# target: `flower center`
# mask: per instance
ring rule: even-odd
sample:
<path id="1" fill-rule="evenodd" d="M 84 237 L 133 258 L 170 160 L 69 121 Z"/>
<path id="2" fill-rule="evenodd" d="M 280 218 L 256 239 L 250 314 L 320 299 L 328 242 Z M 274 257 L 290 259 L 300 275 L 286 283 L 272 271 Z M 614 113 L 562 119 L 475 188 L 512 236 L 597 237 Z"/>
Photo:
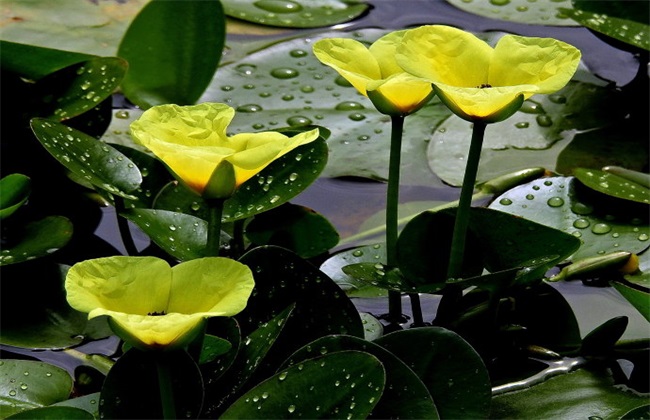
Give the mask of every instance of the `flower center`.
<path id="1" fill-rule="evenodd" d="M 165 311 L 160 311 L 162 312 L 152 312 L 148 313 L 148 316 L 161 316 L 166 315 Z"/>
<path id="2" fill-rule="evenodd" d="M 476 87 L 482 89 L 486 88 L 490 88 L 493 87 L 489 84 L 482 84 Z"/>

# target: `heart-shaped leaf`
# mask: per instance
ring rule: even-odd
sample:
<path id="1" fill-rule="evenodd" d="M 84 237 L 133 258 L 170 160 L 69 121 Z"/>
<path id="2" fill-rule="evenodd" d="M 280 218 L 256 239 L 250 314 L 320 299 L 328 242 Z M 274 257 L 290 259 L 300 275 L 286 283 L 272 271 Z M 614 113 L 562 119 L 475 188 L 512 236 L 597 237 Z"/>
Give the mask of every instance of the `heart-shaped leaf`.
<path id="1" fill-rule="evenodd" d="M 573 171 L 574 176 L 584 185 L 601 193 L 625 200 L 628 200 L 641 203 L 650 204 L 650 189 L 646 186 L 632 181 L 612 173 L 599 170 L 582 168 L 578 168 Z"/>
<path id="2" fill-rule="evenodd" d="M 344 272 L 343 268 L 349 265 L 359 263 L 386 264 L 386 253 L 384 244 L 373 244 L 352 249 L 340 252 L 329 258 L 320 266 L 320 270 L 326 274 L 345 291 L 348 296 L 353 297 L 383 297 L 387 295 L 386 290 L 371 286 L 370 284 L 358 280 Z"/>
<path id="3" fill-rule="evenodd" d="M 29 222 L 24 226 L 12 229 L 8 245 L 3 245 L 3 249 L 0 252 L 0 266 L 14 264 L 49 255 L 64 247 L 69 242 L 72 237 L 73 229 L 72 223 L 66 218 L 61 216 L 49 216 L 40 220 Z"/>

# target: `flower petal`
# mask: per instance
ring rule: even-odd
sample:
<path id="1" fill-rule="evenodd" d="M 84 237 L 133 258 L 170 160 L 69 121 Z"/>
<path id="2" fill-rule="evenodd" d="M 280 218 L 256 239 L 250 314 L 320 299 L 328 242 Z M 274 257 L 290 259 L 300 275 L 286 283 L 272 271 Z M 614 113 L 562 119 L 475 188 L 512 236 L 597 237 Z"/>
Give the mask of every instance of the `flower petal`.
<path id="1" fill-rule="evenodd" d="M 169 265 L 162 259 L 151 257 L 138 257 L 114 256 L 83 261 L 76 264 L 70 268 L 66 276 L 65 287 L 69 304 L 76 310 L 89 313 L 98 308 L 109 311 L 116 311 L 145 316 L 149 313 L 166 311 L 172 276 L 172 271 Z"/>
<path id="2" fill-rule="evenodd" d="M 451 110 L 462 118 L 471 121 L 478 120 L 482 120 L 486 122 L 494 122 L 502 120 L 500 113 L 505 109 L 511 110 L 511 105 L 520 95 L 524 99 L 532 95 L 537 87 L 532 85 L 485 88 L 462 88 L 445 85 L 440 83 L 435 85 L 439 97 Z M 508 114 L 508 116 L 513 114 L 516 109 Z"/>
<path id="3" fill-rule="evenodd" d="M 347 80 L 361 93 L 366 95 L 366 83 L 370 80 L 380 79 L 382 76 L 380 68 L 376 60 L 365 45 L 355 40 L 344 38 L 328 38 L 316 42 L 313 46 L 313 51 L 317 58 L 323 63 L 331 67 Z"/>
<path id="4" fill-rule="evenodd" d="M 384 114 L 393 115 L 393 114 L 406 115 L 413 113 L 422 107 L 433 95 L 433 91 L 431 83 L 401 71 L 385 80 L 374 82 L 368 84 L 369 97 L 377 109 Z"/>
<path id="5" fill-rule="evenodd" d="M 172 284 L 168 309 L 169 313 L 196 314 L 203 316 L 233 316 L 244 309 L 254 286 L 254 281 L 252 273 L 248 266 L 231 259 L 219 257 L 207 257 L 181 263 L 172 268 Z"/>
<path id="6" fill-rule="evenodd" d="M 391 32 L 377 39 L 369 48 L 370 53 L 374 56 L 380 68 L 381 76 L 379 79 L 385 79 L 395 74 L 401 73 L 405 72 L 398 64 L 395 57 L 396 50 L 399 44 L 400 45 L 407 30 L 396 31 Z"/>
<path id="7" fill-rule="evenodd" d="M 581 55 L 578 49 L 566 43 L 550 38 L 540 38 L 505 35 L 497 43 L 489 72 L 488 82 L 493 86 L 538 85 L 537 93 L 553 93 L 566 85 L 575 72 L 579 64 Z"/>
<path id="8" fill-rule="evenodd" d="M 486 43 L 469 33 L 452 27 L 441 25 L 429 25 L 409 30 L 404 36 L 402 44 L 397 48 L 396 59 L 398 63 L 403 69 L 412 74 L 426 79 L 434 83 L 441 83 L 452 86 L 463 87 L 476 87 L 487 83 L 489 64 L 494 50 Z"/>

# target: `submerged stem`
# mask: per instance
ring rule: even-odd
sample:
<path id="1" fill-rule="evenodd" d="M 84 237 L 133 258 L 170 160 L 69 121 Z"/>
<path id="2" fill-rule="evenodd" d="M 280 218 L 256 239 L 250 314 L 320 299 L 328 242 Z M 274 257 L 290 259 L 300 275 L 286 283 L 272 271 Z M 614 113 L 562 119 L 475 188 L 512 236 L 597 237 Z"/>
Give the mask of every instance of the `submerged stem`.
<path id="1" fill-rule="evenodd" d="M 212 199 L 207 201 L 207 203 L 209 208 L 208 235 L 205 256 L 218 256 L 219 254 L 221 243 L 221 222 L 225 199 Z"/>
<path id="2" fill-rule="evenodd" d="M 169 365 L 166 360 L 157 359 L 156 364 L 160 393 L 163 416 L 164 419 L 177 419 L 172 383 L 172 379 Z"/>

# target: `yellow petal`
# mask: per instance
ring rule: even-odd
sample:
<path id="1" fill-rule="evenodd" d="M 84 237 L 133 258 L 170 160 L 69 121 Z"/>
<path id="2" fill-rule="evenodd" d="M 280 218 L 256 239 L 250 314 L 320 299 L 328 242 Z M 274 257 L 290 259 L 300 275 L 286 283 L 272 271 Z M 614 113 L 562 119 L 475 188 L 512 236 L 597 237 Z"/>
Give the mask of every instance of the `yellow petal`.
<path id="1" fill-rule="evenodd" d="M 69 304 L 74 308 L 80 311 L 89 313 L 97 308 L 145 316 L 150 312 L 166 311 L 171 284 L 172 274 L 170 266 L 162 259 L 151 257 L 138 257 L 114 256 L 83 261 L 70 268 L 66 276 L 65 287 Z"/>
<path id="2" fill-rule="evenodd" d="M 488 71 L 493 51 L 488 44 L 469 33 L 455 28 L 441 25 L 430 25 L 408 30 L 404 36 L 402 44 L 397 48 L 396 59 L 399 65 L 408 72 L 416 76 L 424 78 L 434 83 L 442 83 L 449 86 L 466 87 L 476 87 L 488 82 Z"/>
<path id="3" fill-rule="evenodd" d="M 404 72 L 394 74 L 394 75 L 385 80 L 371 83 L 368 85 L 369 89 L 369 97 L 377 109 L 381 112 L 388 115 L 408 115 L 420 109 L 433 95 L 433 90 L 430 82 L 424 80 L 413 76 Z"/>
<path id="4" fill-rule="evenodd" d="M 395 74 L 403 73 L 404 71 L 398 64 L 395 57 L 397 47 L 401 44 L 403 37 L 407 30 L 396 31 L 391 32 L 377 39 L 369 48 L 370 53 L 374 56 L 379 66 L 381 74 L 380 79 L 385 79 Z"/>
<path id="5" fill-rule="evenodd" d="M 488 83 L 495 86 L 534 85 L 538 87 L 537 93 L 552 93 L 564 87 L 574 74 L 579 64 L 581 55 L 578 49 L 566 43 L 550 38 L 540 38 L 506 35 L 500 39 L 496 46 L 488 77 Z"/>
<path id="6" fill-rule="evenodd" d="M 355 40 L 344 38 L 328 38 L 316 42 L 313 46 L 313 51 L 317 58 L 323 63 L 331 67 L 347 80 L 361 93 L 366 95 L 366 83 L 370 80 L 380 79 L 382 75 L 379 65 L 373 56 L 365 46 L 365 45 Z"/>
<path id="7" fill-rule="evenodd" d="M 494 122 L 502 120 L 500 113 L 505 109 L 511 110 L 511 105 L 520 96 L 524 99 L 532 94 L 536 88 L 532 85 L 485 88 L 462 88 L 440 84 L 440 83 L 435 85 L 440 98 L 454 113 L 467 120 L 482 120 L 486 122 Z M 516 111 L 516 109 L 511 111 L 508 116 Z"/>
<path id="8" fill-rule="evenodd" d="M 248 266 L 231 259 L 219 257 L 207 257 L 184 262 L 172 268 L 172 284 L 168 308 L 168 312 L 189 314 L 198 313 L 204 316 L 232 316 L 242 311 L 245 307 L 254 286 L 254 282 L 252 273 Z"/>

